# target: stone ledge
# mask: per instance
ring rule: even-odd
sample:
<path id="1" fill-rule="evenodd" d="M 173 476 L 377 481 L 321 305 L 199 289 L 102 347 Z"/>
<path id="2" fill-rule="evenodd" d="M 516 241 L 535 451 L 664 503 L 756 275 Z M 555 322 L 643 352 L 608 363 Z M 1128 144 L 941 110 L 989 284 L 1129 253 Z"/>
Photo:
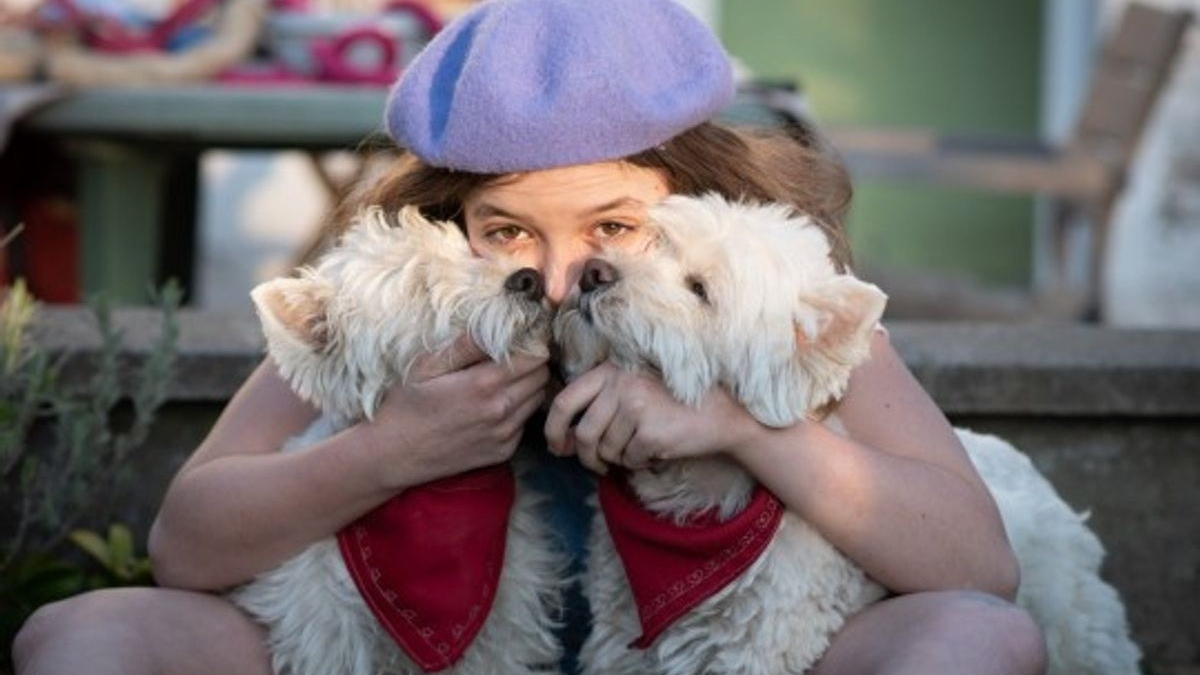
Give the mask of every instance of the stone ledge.
<path id="1" fill-rule="evenodd" d="M 1120 329 L 1081 325 L 936 322 L 896 322 L 888 325 L 894 344 L 911 369 L 947 414 L 1024 414 L 1058 416 L 1200 416 L 1200 331 Z M 251 313 L 235 314 L 185 310 L 180 313 L 181 332 L 179 373 L 171 387 L 170 398 L 180 401 L 218 401 L 228 399 L 262 357 L 263 344 L 257 320 Z M 35 331 L 36 340 L 46 349 L 74 353 L 64 377 L 77 380 L 80 369 L 76 364 L 100 345 L 90 314 L 80 307 L 43 307 Z M 114 324 L 122 329 L 132 362 L 147 351 L 157 335 L 160 316 L 152 309 L 124 309 L 114 312 Z"/>
<path id="2" fill-rule="evenodd" d="M 1200 415 L 1200 331 L 1190 330 L 1119 329 L 1077 324 L 1003 324 L 940 322 L 907 322 L 890 325 L 894 345 L 921 382 L 948 414 L 1015 414 L 1081 416 L 1185 416 Z"/>
<path id="3" fill-rule="evenodd" d="M 177 375 L 168 386 L 168 397 L 175 402 L 211 402 L 228 400 L 263 357 L 264 344 L 257 319 L 249 312 L 243 315 L 182 309 L 179 314 L 180 333 Z M 63 379 L 69 383 L 82 385 L 88 371 L 87 364 L 101 344 L 91 311 L 75 306 L 43 306 L 38 313 L 33 329 L 34 338 L 39 345 L 54 353 L 65 353 L 68 357 L 64 366 Z M 160 332 L 161 316 L 155 309 L 128 308 L 113 311 L 113 324 L 121 333 L 126 350 L 122 357 L 134 366 L 150 350 Z"/>

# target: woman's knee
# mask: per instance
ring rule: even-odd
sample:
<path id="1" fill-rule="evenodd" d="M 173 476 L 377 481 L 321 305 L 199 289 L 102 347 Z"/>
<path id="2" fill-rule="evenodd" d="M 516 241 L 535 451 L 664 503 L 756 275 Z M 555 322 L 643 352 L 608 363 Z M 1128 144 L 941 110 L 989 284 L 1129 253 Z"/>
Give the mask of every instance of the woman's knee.
<path id="1" fill-rule="evenodd" d="M 1044 674 L 1047 660 L 1045 644 L 1041 631 L 1027 612 L 1013 604 L 988 594 L 964 591 L 908 594 L 890 599 L 868 608 L 851 619 L 832 643 L 817 671 L 825 675 L 837 673 L 960 673 L 1020 675 Z"/>
<path id="2" fill-rule="evenodd" d="M 89 592 L 43 606 L 34 612 L 20 629 L 12 645 L 13 658 L 19 672 L 49 650 L 69 649 L 73 643 L 86 642 L 104 649 L 110 653 L 123 652 L 135 653 L 138 644 L 145 641 L 137 623 L 144 618 L 139 607 L 144 604 L 144 595 L 155 591 L 141 588 L 124 588 Z"/>
<path id="3" fill-rule="evenodd" d="M 97 675 L 119 675 L 164 673 L 208 675 L 217 672 L 270 675 L 270 668 L 262 628 L 223 597 L 211 594 L 160 588 L 124 588 L 89 593 L 42 608 L 26 623 L 14 644 L 14 660 L 21 675 L 40 675 L 44 673 L 87 672 Z"/>
<path id="4" fill-rule="evenodd" d="M 965 591 L 938 593 L 930 622 L 930 631 L 946 640 L 964 640 L 973 645 L 978 652 L 996 660 L 997 664 L 1008 664 L 1000 671 L 1036 675 L 1046 671 L 1048 657 L 1043 633 L 1031 615 L 1019 606 L 986 593 Z"/>

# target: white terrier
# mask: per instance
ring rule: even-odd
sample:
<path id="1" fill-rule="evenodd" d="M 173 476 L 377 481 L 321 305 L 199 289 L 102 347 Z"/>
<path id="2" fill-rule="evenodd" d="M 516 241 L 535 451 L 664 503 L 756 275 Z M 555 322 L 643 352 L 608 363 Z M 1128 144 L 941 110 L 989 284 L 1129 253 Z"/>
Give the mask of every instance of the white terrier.
<path id="1" fill-rule="evenodd" d="M 379 208 L 365 211 L 336 247 L 297 278 L 281 278 L 261 284 L 251 292 L 263 325 L 269 354 L 295 391 L 320 409 L 321 416 L 283 449 L 298 452 L 358 421 L 371 418 L 387 389 L 406 377 L 415 356 L 446 345 L 465 331 L 492 359 L 503 360 L 514 353 L 546 354 L 551 315 L 537 271 L 474 256 L 457 225 L 427 222 L 414 207 L 401 210 L 396 227 Z M 363 546 L 356 561 L 363 574 L 353 577 L 345 556 L 364 528 L 351 525 L 338 536 L 317 542 L 290 560 L 232 592 L 232 599 L 268 628 L 274 672 L 284 675 L 397 675 L 436 670 L 459 674 L 525 674 L 554 672 L 561 654 L 554 633 L 558 623 L 565 562 L 535 510 L 540 499 L 518 481 L 513 495 L 511 474 L 505 474 L 510 516 L 497 516 L 499 530 L 490 539 L 498 573 L 493 569 L 475 583 L 495 590 L 489 614 L 486 601 L 467 595 L 469 616 L 454 617 L 444 635 L 436 631 L 422 614 L 383 583 L 403 584 L 417 550 L 402 551 L 394 561 L 377 560 L 382 551 Z M 454 501 L 409 516 L 421 548 L 439 533 L 426 531 Z M 468 498 L 481 483 L 491 487 L 494 476 L 431 492 L 451 500 Z M 441 577 L 445 594 L 458 595 L 476 590 L 456 588 L 457 576 Z M 472 557 L 451 541 L 449 557 Z M 377 595 L 364 595 L 362 583 L 378 588 Z M 444 559 L 431 573 L 445 575 Z M 376 605 L 392 606 L 381 619 Z M 413 589 L 417 595 L 436 591 L 426 587 Z"/>
<path id="2" fill-rule="evenodd" d="M 644 252 L 607 251 L 584 266 L 579 290 L 559 309 L 554 328 L 569 377 L 607 358 L 628 369 L 654 369 L 677 400 L 694 405 L 713 386 L 724 386 L 763 424 L 779 428 L 815 415 L 844 394 L 852 369 L 869 357 L 869 341 L 887 301 L 881 290 L 834 268 L 826 235 L 814 223 L 782 206 L 736 205 L 712 195 L 704 198 L 670 197 L 650 213 L 655 242 Z M 593 630 L 580 655 L 585 674 L 594 675 L 636 673 L 773 675 L 804 672 L 816 662 L 847 617 L 886 593 L 794 513 L 770 522 L 767 508 L 759 518 L 771 528 L 762 554 L 708 598 L 650 634 L 648 616 L 667 608 L 714 573 L 711 561 L 649 599 L 635 596 L 608 519 L 598 512 L 593 523 L 584 588 L 595 616 Z M 1022 454 L 999 438 L 956 430 L 997 501 L 1023 571 L 1019 599 L 1044 629 L 1051 654 L 1051 674 L 1135 675 L 1140 654 L 1129 637 L 1124 610 L 1115 590 L 1097 576 L 1103 550 L 1098 540 Z M 715 457 L 666 462 L 628 474 L 628 488 L 645 509 L 666 521 L 681 523 L 712 513 L 718 523 L 731 521 L 756 498 L 756 481 L 732 461 Z M 752 528 L 721 554 L 728 558 L 753 538 Z M 835 415 L 824 422 L 842 432 Z"/>

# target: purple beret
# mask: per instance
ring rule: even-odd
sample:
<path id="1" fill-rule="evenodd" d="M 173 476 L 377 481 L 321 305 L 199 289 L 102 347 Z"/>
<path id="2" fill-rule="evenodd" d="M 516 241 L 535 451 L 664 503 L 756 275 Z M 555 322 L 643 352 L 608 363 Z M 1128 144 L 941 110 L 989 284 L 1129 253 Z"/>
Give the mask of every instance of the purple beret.
<path id="1" fill-rule="evenodd" d="M 508 173 L 616 159 L 649 149 L 718 114 L 734 97 L 732 66 L 723 48 L 709 27 L 673 0 L 486 0 L 445 27 L 411 63 L 389 94 L 384 121 L 391 138 L 431 165 L 479 173 Z"/>

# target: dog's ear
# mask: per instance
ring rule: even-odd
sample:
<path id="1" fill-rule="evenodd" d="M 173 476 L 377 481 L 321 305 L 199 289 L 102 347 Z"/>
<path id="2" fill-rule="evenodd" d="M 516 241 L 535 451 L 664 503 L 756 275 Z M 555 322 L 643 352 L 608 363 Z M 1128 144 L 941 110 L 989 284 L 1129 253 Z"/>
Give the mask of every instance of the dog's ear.
<path id="1" fill-rule="evenodd" d="M 798 350 L 816 350 L 839 364 L 855 366 L 864 359 L 872 331 L 882 317 L 887 297 L 879 288 L 849 275 L 837 275 L 821 283 L 799 298 L 799 306 L 795 314 L 795 334 Z"/>
<path id="2" fill-rule="evenodd" d="M 327 313 L 332 287 L 315 276 L 306 275 L 298 278 L 280 278 L 265 282 L 255 287 L 250 293 L 272 349 L 283 347 L 319 352 L 327 346 L 331 338 Z"/>
<path id="3" fill-rule="evenodd" d="M 797 362 L 809 386 L 808 406 L 820 406 L 842 395 L 849 379 L 850 371 L 868 358 L 872 331 L 881 319 L 886 302 L 886 295 L 877 287 L 849 275 L 837 275 L 806 291 L 800 298 L 794 316 L 795 345 Z"/>

